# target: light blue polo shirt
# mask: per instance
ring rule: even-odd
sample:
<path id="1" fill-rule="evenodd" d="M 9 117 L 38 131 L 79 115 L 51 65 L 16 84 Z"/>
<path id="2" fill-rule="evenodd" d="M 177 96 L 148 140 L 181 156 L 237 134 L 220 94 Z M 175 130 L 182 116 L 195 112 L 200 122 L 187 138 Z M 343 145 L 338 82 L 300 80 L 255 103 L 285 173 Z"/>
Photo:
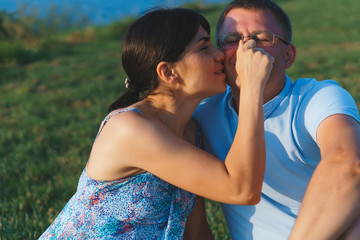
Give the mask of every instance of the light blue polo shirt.
<path id="1" fill-rule="evenodd" d="M 221 204 L 232 239 L 237 240 L 251 239 L 260 240 L 287 240 L 297 216 L 308 183 L 320 159 L 320 151 L 316 141 L 316 132 L 319 125 L 326 117 L 335 114 L 346 114 L 360 121 L 357 106 L 351 95 L 332 80 L 318 81 L 314 79 L 297 79 L 294 83 L 287 77 L 285 86 L 279 95 L 264 105 L 266 153 L 266 167 L 261 199 L 260 203 L 254 206 L 248 206 Z M 238 117 L 233 107 L 231 90 L 229 86 L 225 93 L 206 99 L 200 103 L 194 114 L 194 117 L 199 124 L 203 132 L 205 150 L 223 160 L 224 160 L 231 146 L 238 125 Z"/>

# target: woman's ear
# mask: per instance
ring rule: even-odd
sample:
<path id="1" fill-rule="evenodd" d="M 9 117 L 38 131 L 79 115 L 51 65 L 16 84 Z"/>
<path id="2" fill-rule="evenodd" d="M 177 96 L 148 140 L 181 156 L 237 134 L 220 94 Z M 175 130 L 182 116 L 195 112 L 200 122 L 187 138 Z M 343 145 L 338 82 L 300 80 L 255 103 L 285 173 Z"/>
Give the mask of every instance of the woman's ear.
<path id="1" fill-rule="evenodd" d="M 286 63 L 285 67 L 287 68 L 291 67 L 294 61 L 295 61 L 296 53 L 296 47 L 292 44 L 291 43 L 286 46 L 287 50 L 286 48 Z"/>
<path id="2" fill-rule="evenodd" d="M 170 63 L 166 62 L 167 61 L 163 61 L 157 64 L 157 73 L 160 79 L 170 84 L 175 83 L 177 80 L 177 75 L 175 70 Z"/>

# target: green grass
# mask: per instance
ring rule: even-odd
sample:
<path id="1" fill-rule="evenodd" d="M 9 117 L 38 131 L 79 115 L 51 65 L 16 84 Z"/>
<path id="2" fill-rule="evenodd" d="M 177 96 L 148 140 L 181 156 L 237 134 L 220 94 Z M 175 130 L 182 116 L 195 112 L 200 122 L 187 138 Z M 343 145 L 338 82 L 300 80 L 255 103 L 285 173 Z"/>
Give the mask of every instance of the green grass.
<path id="1" fill-rule="evenodd" d="M 55 34 L 51 39 L 42 37 L 32 44 L 20 39 L 16 44 L 0 40 L 0 212 L 0 239 L 36 239 L 48 226 L 76 190 L 77 181 L 87 160 L 90 149 L 100 123 L 106 113 L 107 106 L 125 90 L 123 82 L 125 75 L 121 67 L 121 37 L 129 22 L 127 19 L 124 23 L 116 23 L 104 28 L 92 28 L 82 31 Z M 360 4 L 359 0 L 305 0 L 301 1 L 285 0 L 278 2 L 289 14 L 293 24 L 294 42 L 297 47 L 297 57 L 293 66 L 287 72 L 294 79 L 300 77 L 314 77 L 320 80 L 331 78 L 336 80 L 351 93 L 360 108 L 360 58 L 360 39 L 358 11 Z M 206 201 L 208 218 L 216 239 L 230 239 L 218 203 Z M 201 7 L 196 8 L 210 20 L 213 33 L 217 18 L 223 6 L 205 8 Z"/>

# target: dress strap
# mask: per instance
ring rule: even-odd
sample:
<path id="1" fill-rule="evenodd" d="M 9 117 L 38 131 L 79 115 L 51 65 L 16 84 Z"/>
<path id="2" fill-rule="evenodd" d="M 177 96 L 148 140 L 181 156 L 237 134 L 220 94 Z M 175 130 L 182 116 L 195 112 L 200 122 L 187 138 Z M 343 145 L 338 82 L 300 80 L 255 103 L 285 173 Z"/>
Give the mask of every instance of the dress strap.
<path id="1" fill-rule="evenodd" d="M 95 139 L 96 140 L 101 131 L 104 126 L 108 121 L 110 118 L 120 113 L 128 111 L 135 111 L 139 113 L 144 114 L 141 111 L 135 108 L 125 108 L 127 109 L 123 109 L 113 113 L 105 117 L 105 118 L 102 122 L 99 129 Z"/>
<path id="2" fill-rule="evenodd" d="M 141 114 L 143 114 L 141 111 L 135 108 L 126 108 L 113 113 L 105 117 L 105 118 L 102 122 L 99 129 L 95 139 L 96 140 L 101 131 L 104 126 L 108 121 L 110 118 L 120 113 L 127 111 L 135 111 Z M 202 148 L 201 130 L 199 125 L 196 121 L 196 145 L 197 147 Z"/>
<path id="3" fill-rule="evenodd" d="M 139 110 L 135 108 L 125 108 L 127 109 L 123 109 L 113 113 L 105 117 L 105 118 L 103 122 L 105 121 L 106 123 L 112 116 L 113 118 L 113 116 L 126 111 L 130 111 L 129 110 L 138 112 L 142 114 L 143 113 Z"/>

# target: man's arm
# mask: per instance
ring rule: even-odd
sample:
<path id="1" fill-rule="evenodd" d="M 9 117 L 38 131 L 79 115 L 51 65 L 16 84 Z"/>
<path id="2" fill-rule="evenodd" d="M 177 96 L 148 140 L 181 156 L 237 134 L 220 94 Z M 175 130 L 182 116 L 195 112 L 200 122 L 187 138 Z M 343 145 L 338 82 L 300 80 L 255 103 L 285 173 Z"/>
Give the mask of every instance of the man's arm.
<path id="1" fill-rule="evenodd" d="M 186 240 L 213 240 L 213 236 L 212 235 L 206 218 L 205 207 L 205 203 L 204 198 L 197 196 L 196 200 L 196 204 L 194 209 L 188 218 L 187 221 L 183 239 Z"/>
<path id="2" fill-rule="evenodd" d="M 309 240 L 313 239 L 319 240 L 338 239 L 360 216 L 360 124 L 354 119 L 346 115 L 338 114 L 326 118 L 320 125 L 317 132 L 317 139 L 321 153 L 321 160 L 313 175 L 306 192 L 301 209 L 290 237 L 291 240 L 305 239 Z"/>

